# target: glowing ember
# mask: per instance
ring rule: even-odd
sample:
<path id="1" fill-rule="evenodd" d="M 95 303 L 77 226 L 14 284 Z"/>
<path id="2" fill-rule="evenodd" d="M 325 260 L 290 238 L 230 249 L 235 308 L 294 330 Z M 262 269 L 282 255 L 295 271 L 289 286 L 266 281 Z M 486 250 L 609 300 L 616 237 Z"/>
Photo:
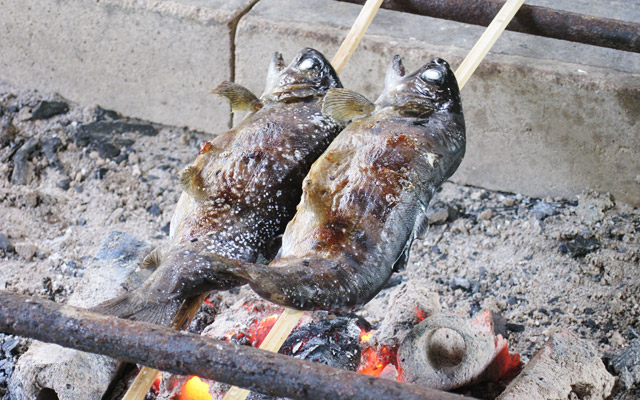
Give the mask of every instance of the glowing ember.
<path id="1" fill-rule="evenodd" d="M 418 322 L 422 322 L 427 316 L 426 312 L 423 310 L 417 307 L 415 307 L 415 314 L 418 320 Z"/>
<path id="2" fill-rule="evenodd" d="M 250 345 L 258 348 L 277 320 L 278 315 L 274 315 L 255 322 L 244 332 L 240 332 L 235 330 L 225 335 L 224 340 L 238 344 Z M 209 393 L 209 385 L 196 376 L 193 376 L 185 383 L 180 392 L 179 400 L 212 400 L 212 396 Z"/>
<path id="3" fill-rule="evenodd" d="M 201 380 L 198 376 L 193 376 L 188 380 L 182 388 L 179 396 L 179 400 L 212 400 L 212 397 L 209 392 L 209 385 Z"/>
<path id="4" fill-rule="evenodd" d="M 372 347 L 366 347 L 365 342 L 368 342 L 375 331 L 371 331 L 365 332 L 364 329 L 361 333 L 361 344 L 364 348 L 362 351 L 361 364 L 357 372 L 364 374 L 375 376 L 379 376 L 388 365 L 391 364 L 397 369 L 397 349 L 387 346 L 383 346 L 377 349 Z"/>
<path id="5" fill-rule="evenodd" d="M 364 330 L 361 334 L 360 339 L 361 339 L 361 343 L 366 342 L 368 342 L 371 337 L 375 331 L 364 332 Z"/>
<path id="6" fill-rule="evenodd" d="M 251 326 L 249 335 L 250 342 L 253 347 L 259 347 L 277 320 L 279 315 L 274 315 L 255 323 Z"/>
<path id="7" fill-rule="evenodd" d="M 160 384 L 162 379 L 162 374 L 158 374 L 152 385 L 151 390 L 156 393 L 159 391 Z"/>

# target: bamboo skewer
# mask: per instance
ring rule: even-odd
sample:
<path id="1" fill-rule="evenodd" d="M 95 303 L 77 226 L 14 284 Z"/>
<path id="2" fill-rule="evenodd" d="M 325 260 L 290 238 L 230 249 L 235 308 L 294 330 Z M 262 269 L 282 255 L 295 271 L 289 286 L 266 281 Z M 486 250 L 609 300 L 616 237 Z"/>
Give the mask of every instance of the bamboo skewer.
<path id="1" fill-rule="evenodd" d="M 339 75 L 349 59 L 357 47 L 364 34 L 375 16 L 382 3 L 382 0 L 367 0 L 363 6 L 360 13 L 340 47 L 332 60 L 332 66 Z"/>
<path id="2" fill-rule="evenodd" d="M 455 72 L 456 77 L 460 89 L 462 89 L 479 64 L 504 30 L 524 2 L 524 0 L 507 0 L 503 6 L 483 33 L 479 39 Z"/>
<path id="3" fill-rule="evenodd" d="M 280 316 L 259 347 L 260 349 L 272 352 L 277 353 L 284 342 L 297 325 L 305 312 L 288 308 L 286 308 Z M 223 400 L 243 400 L 249 395 L 250 391 L 233 385 L 229 390 L 224 397 Z"/>
<path id="4" fill-rule="evenodd" d="M 142 367 L 134 380 L 121 400 L 143 400 L 156 379 L 160 371 L 156 369 L 148 367 Z M 205 293 L 201 295 L 187 300 L 183 303 L 170 326 L 171 329 L 180 330 L 186 329 L 195 316 L 200 307 L 209 294 Z"/>

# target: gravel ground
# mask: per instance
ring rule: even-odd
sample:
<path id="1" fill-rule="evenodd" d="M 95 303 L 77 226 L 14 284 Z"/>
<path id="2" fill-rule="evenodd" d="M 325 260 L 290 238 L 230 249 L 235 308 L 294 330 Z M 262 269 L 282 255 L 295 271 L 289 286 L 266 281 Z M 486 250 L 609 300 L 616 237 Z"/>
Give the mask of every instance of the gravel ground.
<path id="1" fill-rule="evenodd" d="M 602 354 L 627 347 L 640 333 L 638 295 L 640 284 L 640 210 L 617 202 L 609 195 L 586 191 L 573 199 L 552 198 L 538 199 L 446 183 L 429 208 L 431 227 L 425 238 L 414 243 L 408 267 L 393 277 L 388 287 L 359 313 L 375 326 L 380 326 L 392 310 L 390 298 L 408 284 L 438 294 L 442 308 L 462 316 L 472 316 L 484 308 L 499 314 L 498 330 L 506 335 L 511 349 L 520 352 L 526 362 L 552 331 L 563 327 L 599 346 Z M 155 247 L 168 238 L 168 224 L 180 192 L 176 174 L 196 156 L 198 143 L 209 138 L 207 134 L 127 119 L 97 106 L 83 107 L 52 95 L 0 85 L 0 288 L 64 302 L 83 280 L 84 265 L 112 230 L 127 232 Z M 0 399 L 5 395 L 6 381 L 16 360 L 30 342 L 2 335 L 0 341 Z"/>

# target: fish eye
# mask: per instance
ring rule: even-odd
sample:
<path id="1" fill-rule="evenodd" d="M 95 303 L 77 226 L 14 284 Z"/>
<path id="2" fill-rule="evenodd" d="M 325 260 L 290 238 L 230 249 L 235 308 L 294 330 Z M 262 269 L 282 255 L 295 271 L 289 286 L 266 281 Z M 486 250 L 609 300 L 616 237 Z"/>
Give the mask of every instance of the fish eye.
<path id="1" fill-rule="evenodd" d="M 429 69 L 425 71 L 421 74 L 422 78 L 429 81 L 438 81 L 442 79 L 443 78 L 443 74 L 440 70 L 436 69 Z"/>
<path id="2" fill-rule="evenodd" d="M 304 58 L 298 65 L 298 69 L 303 70 L 309 70 L 316 69 L 320 66 L 319 65 L 317 61 L 311 58 Z"/>

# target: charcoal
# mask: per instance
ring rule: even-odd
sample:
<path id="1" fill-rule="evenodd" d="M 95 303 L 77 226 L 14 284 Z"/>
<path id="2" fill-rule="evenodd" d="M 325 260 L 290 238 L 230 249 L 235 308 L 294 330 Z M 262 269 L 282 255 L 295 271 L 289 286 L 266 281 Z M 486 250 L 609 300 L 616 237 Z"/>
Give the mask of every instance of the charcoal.
<path id="1" fill-rule="evenodd" d="M 360 329 L 356 324 L 358 318 L 348 317 L 338 317 L 333 319 L 310 323 L 293 332 L 283 344 L 280 353 L 302 359 L 348 370 L 354 370 L 358 367 L 360 360 Z"/>
<path id="2" fill-rule="evenodd" d="M 116 111 L 104 109 L 100 107 L 96 107 L 94 113 L 94 115 L 97 121 L 110 120 L 117 120 L 121 119 L 121 117 Z"/>
<path id="3" fill-rule="evenodd" d="M 59 101 L 41 101 L 34 109 L 31 114 L 31 120 L 38 120 L 47 119 L 57 115 L 63 114 L 69 111 L 69 106 L 67 103 Z"/>
<path id="4" fill-rule="evenodd" d="M 17 129 L 12 125 L 12 120 L 9 116 L 5 116 L 7 117 L 0 118 L 0 149 L 10 144 L 14 140 Z"/>
<path id="5" fill-rule="evenodd" d="M 29 171 L 29 166 L 28 161 L 30 157 L 37 149 L 40 143 L 39 138 L 32 137 L 27 140 L 15 153 L 13 157 L 14 165 L 11 181 L 13 185 L 24 185 L 28 184 L 30 180 Z"/>
<path id="6" fill-rule="evenodd" d="M 568 255 L 572 258 L 577 258 L 582 257 L 600 248 L 601 244 L 597 239 L 593 238 L 586 238 L 578 234 L 574 239 L 563 244 L 559 248 L 560 252 Z"/>
<path id="7" fill-rule="evenodd" d="M 108 173 L 108 168 L 102 167 L 100 168 L 96 168 L 93 172 L 93 177 L 96 179 L 101 180 L 105 178 L 107 171 Z"/>
<path id="8" fill-rule="evenodd" d="M 124 133 L 132 133 L 136 135 L 149 136 L 155 136 L 158 132 L 156 128 L 149 124 L 141 123 L 131 123 L 118 120 L 113 121 L 98 121 L 82 125 L 78 127 L 75 135 L 75 141 L 76 145 L 97 151 L 102 158 L 107 159 L 113 159 L 118 157 L 121 152 L 120 148 L 130 146 L 134 143 L 134 140 L 123 137 Z"/>
<path id="9" fill-rule="evenodd" d="M 41 151 L 44 156 L 49 162 L 51 164 L 55 166 L 59 166 L 59 159 L 57 153 L 58 149 L 62 146 L 62 142 L 60 138 L 54 137 L 43 140 Z"/>
<path id="10" fill-rule="evenodd" d="M 148 209 L 147 207 L 147 212 L 148 212 L 153 216 L 159 216 L 162 212 L 158 204 L 153 203 Z"/>
<path id="11" fill-rule="evenodd" d="M 361 356 L 360 339 L 360 329 L 358 325 L 358 317 L 340 316 L 333 319 L 327 319 L 307 324 L 292 332 L 283 345 L 279 353 L 314 362 L 348 370 L 355 370 L 359 365 Z M 251 400 L 264 400 L 273 399 L 273 397 L 253 392 L 246 399 Z"/>
<path id="12" fill-rule="evenodd" d="M 67 191 L 70 187 L 71 180 L 68 178 L 64 178 L 57 182 L 56 186 L 61 189 Z"/>
<path id="13" fill-rule="evenodd" d="M 640 387 L 640 339 L 636 339 L 628 346 L 616 352 L 611 352 L 606 355 L 606 360 L 611 368 L 619 378 L 619 381 L 622 387 L 627 390 L 633 387 L 634 385 Z"/>
<path id="14" fill-rule="evenodd" d="M 524 325 L 512 323 L 507 323 L 506 325 L 506 329 L 509 331 L 513 332 L 518 333 L 524 332 L 525 328 Z"/>

